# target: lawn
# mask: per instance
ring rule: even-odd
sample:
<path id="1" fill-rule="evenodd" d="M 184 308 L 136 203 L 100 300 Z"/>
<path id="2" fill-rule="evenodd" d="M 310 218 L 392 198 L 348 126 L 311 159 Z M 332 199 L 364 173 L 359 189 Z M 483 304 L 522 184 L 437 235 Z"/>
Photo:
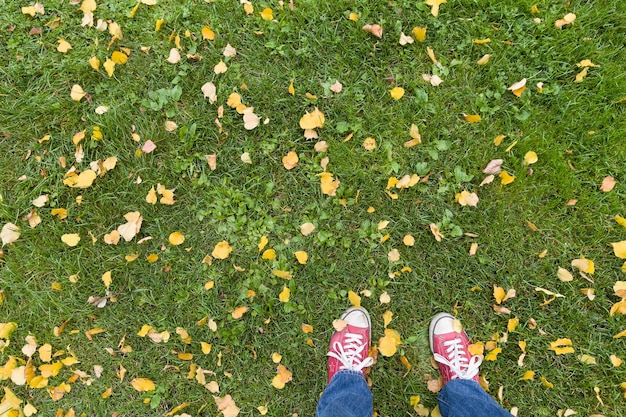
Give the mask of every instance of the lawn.
<path id="1" fill-rule="evenodd" d="M 626 3 L 615 1 L 448 0 L 436 9 L 421 1 L 283 1 L 189 0 L 51 1 L 0 1 L 0 228 L 0 385 L 0 415 L 52 416 L 225 415 L 311 416 L 326 382 L 326 354 L 334 320 L 350 305 L 364 305 L 373 317 L 373 353 L 378 359 L 369 374 L 377 416 L 436 415 L 437 372 L 431 364 L 428 336 L 429 318 L 441 311 L 455 312 L 485 360 L 481 368 L 482 384 L 502 406 L 520 416 L 623 415 L 626 397 L 626 319 L 626 207 L 626 65 Z M 376 349 L 395 330 L 402 343 Z"/>

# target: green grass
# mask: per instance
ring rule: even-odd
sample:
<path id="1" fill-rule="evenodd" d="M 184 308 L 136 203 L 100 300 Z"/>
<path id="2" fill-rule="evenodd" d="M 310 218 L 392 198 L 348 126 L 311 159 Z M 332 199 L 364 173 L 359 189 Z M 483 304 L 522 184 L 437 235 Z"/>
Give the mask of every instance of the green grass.
<path id="1" fill-rule="evenodd" d="M 626 368 L 611 366 L 610 354 L 624 358 L 624 340 L 612 337 L 626 328 L 623 316 L 610 317 L 614 283 L 625 278 L 609 243 L 626 240 L 626 231 L 612 219 L 624 211 L 625 110 L 625 6 L 616 1 L 537 2 L 540 14 L 531 14 L 532 1 L 449 1 L 436 19 L 422 2 L 399 0 L 395 2 L 303 1 L 281 10 L 277 2 L 254 3 L 255 14 L 247 17 L 238 1 L 161 1 L 155 6 L 141 5 L 134 19 L 129 17 L 134 1 L 99 3 L 94 17 L 120 23 L 124 38 L 107 50 L 111 35 L 81 25 L 82 11 L 67 2 L 45 3 L 45 15 L 27 16 L 12 2 L 0 1 L 4 16 L 0 30 L 0 185 L 0 224 L 15 223 L 22 229 L 20 239 L 1 248 L 0 287 L 7 297 L 0 307 L 0 321 L 19 324 L 0 356 L 1 365 L 11 356 L 26 359 L 20 350 L 29 334 L 59 350 L 72 350 L 81 363 L 63 369 L 48 385 L 57 386 L 79 369 L 90 375 L 90 382 L 78 379 L 61 401 L 53 402 L 45 390 L 17 386 L 8 379 L 0 382 L 47 416 L 73 407 L 78 414 L 162 415 L 186 401 L 190 415 L 217 415 L 211 393 L 188 376 L 190 362 L 180 360 L 172 351 L 194 353 L 193 364 L 214 372 L 222 395 L 231 394 L 244 415 L 257 415 L 257 407 L 268 403 L 269 415 L 312 415 L 326 381 L 326 350 L 333 322 L 349 305 L 347 291 L 372 291 L 362 302 L 374 317 L 373 344 L 383 335 L 382 313 L 389 309 L 395 314 L 390 326 L 406 341 L 392 358 L 380 357 L 370 373 L 376 413 L 381 416 L 415 415 L 408 398 L 418 394 L 431 410 L 437 401 L 425 384 L 438 373 L 430 366 L 427 325 L 435 312 L 456 310 L 473 341 L 488 342 L 494 333 L 504 334 L 509 317 L 519 317 L 521 326 L 509 334 L 497 359 L 481 365 L 494 398 L 502 385 L 505 408 L 518 407 L 520 415 L 549 416 L 569 407 L 581 414 L 621 415 Z M 61 182 L 72 164 L 83 171 L 91 161 L 117 156 L 118 166 L 85 190 L 71 189 Z M 298 125 L 299 118 L 317 106 L 327 118 L 319 137 L 330 145 L 326 153 L 317 153 Z M 103 244 L 103 236 L 121 225 L 128 211 L 140 211 L 144 219 L 138 238 L 115 246 Z M 127 64 L 117 66 L 113 78 L 88 66 L 92 55 L 103 61 L 121 46 L 132 50 Z M 247 132 L 240 115 L 224 104 L 233 91 L 267 123 Z M 479 186 L 487 162 L 504 158 L 504 170 L 517 177 L 512 184 Z M 429 178 L 391 200 L 385 193 L 388 177 L 416 173 Z M 116 301 L 99 310 L 87 303 L 88 296 L 105 294 L 101 274 L 111 270 Z M 329 157 L 328 171 L 341 181 L 335 198 L 321 193 L 318 175 L 323 157 Z M 270 385 L 276 369 L 271 352 L 279 352 L 294 378 L 280 392 Z M 144 196 L 159 183 L 175 191 L 175 205 L 148 205 Z M 517 296 L 505 302 L 511 316 L 494 313 L 494 285 L 516 289 Z M 32 230 L 22 218 L 32 210 L 31 200 L 48 193 L 51 203 L 37 210 L 43 222 Z M 165 345 L 136 335 L 144 323 L 173 334 Z M 400 31 L 409 34 L 414 26 L 428 26 L 426 42 L 399 46 Z M 596 262 L 591 284 L 569 265 L 582 255 Z M 201 262 L 224 239 L 234 248 L 229 258 L 208 265 Z M 558 357 L 547 347 L 560 336 L 572 339 L 575 353 Z M 176 65 L 167 62 L 172 31 L 180 34 L 183 59 Z M 155 394 L 138 394 L 129 383 L 135 377 L 151 378 L 158 388 Z M 73 134 L 86 128 L 84 161 L 75 164 Z M 462 190 L 478 192 L 478 207 L 460 207 L 453 198 Z M 403 148 L 413 122 L 420 127 L 422 145 Z M 73 84 L 80 84 L 93 101 L 73 102 L 68 95 Z M 573 82 L 583 58 L 597 63 L 580 84 Z M 263 235 L 278 258 L 264 261 L 256 247 Z M 366 22 L 382 24 L 385 33 L 380 41 L 360 29 Z M 217 85 L 218 103 L 210 104 L 200 89 L 209 80 Z M 291 172 L 282 167 L 281 158 L 294 149 L 301 161 Z M 518 99 L 505 88 L 526 77 L 528 89 Z M 544 307 L 538 286 L 565 295 Z M 64 233 L 81 233 L 81 243 L 71 249 L 59 240 Z M 438 88 L 423 82 L 422 73 L 438 73 L 444 81 Z M 578 18 L 560 31 L 552 24 L 571 11 Z M 573 271 L 574 282 L 560 282 L 555 274 L 559 266 Z M 617 186 L 607 194 L 598 189 L 606 175 L 616 178 Z M 168 235 L 180 230 L 187 238 L 181 247 L 168 244 Z M 533 150 L 540 160 L 529 169 L 522 164 L 525 152 Z M 138 157 L 134 153 L 149 138 L 158 149 Z M 56 51 L 58 37 L 68 40 L 74 48 L 64 55 Z M 229 313 L 242 304 L 251 308 L 241 320 L 234 320 Z M 395 84 L 406 89 L 404 98 L 393 101 L 388 92 Z M 528 342 L 524 367 L 517 366 L 520 340 Z M 437 243 L 428 228 L 438 223 L 447 237 Z M 193 341 L 188 346 L 175 334 L 177 326 L 187 329 Z M 214 41 L 203 40 L 199 32 L 207 24 L 217 33 Z M 300 266 L 292 254 L 299 249 L 309 253 L 309 263 Z M 272 275 L 272 269 L 289 270 L 295 277 L 288 282 Z M 195 323 L 204 317 L 215 319 L 217 333 Z M 301 236 L 299 225 L 311 221 L 317 227 L 310 236 Z M 223 134 L 215 126 L 218 105 L 224 105 Z M 291 301 L 282 304 L 277 297 L 285 284 L 291 289 Z M 378 147 L 370 153 L 361 146 L 366 137 L 375 137 Z M 271 6 L 276 22 L 263 21 L 258 12 Z M 211 172 L 203 155 L 217 153 L 217 169 Z M 212 68 L 223 58 L 230 69 L 216 76 Z M 105 138 L 97 142 L 90 139 L 93 126 L 100 126 Z M 51 208 L 67 208 L 67 220 L 51 216 Z M 228 42 L 238 50 L 234 58 L 220 55 Z M 89 341 L 83 332 L 99 327 L 107 330 Z M 400 262 L 390 263 L 386 255 L 394 248 L 400 250 Z M 594 287 L 597 297 L 591 302 L 578 289 Z M 442 66 L 432 65 L 425 47 L 432 47 Z M 480 123 L 465 123 L 462 114 L 481 114 Z M 580 354 L 594 355 L 597 365 L 581 364 Z M 401 244 L 407 232 L 416 237 L 414 248 Z M 537 373 L 534 381 L 518 381 L 527 369 Z M 338 95 L 327 89 L 337 79 L 344 85 Z M 179 124 L 176 133 L 165 132 L 166 119 Z M 68 320 L 64 333 L 54 338 L 52 329 Z M 200 341 L 213 344 L 211 354 L 202 355 Z M 392 303 L 382 306 L 377 299 L 386 290 Z M 129 371 L 123 381 L 115 375 L 121 364 Z M 493 54 L 487 66 L 475 62 L 486 53 Z M 183 57 L 189 51 L 203 56 L 198 62 Z M 401 354 L 413 365 L 409 373 L 399 360 Z M 476 256 L 467 254 L 472 241 L 479 244 Z M 119 353 L 121 341 L 133 348 L 131 353 Z M 103 116 L 93 112 L 100 104 L 110 108 Z M 165 17 L 164 27 L 155 33 L 155 20 Z M 507 135 L 500 147 L 492 143 L 498 134 Z M 252 165 L 240 161 L 243 152 L 250 152 Z M 477 236 L 454 236 L 453 227 Z M 540 376 L 555 384 L 551 390 L 541 385 Z M 94 364 L 104 368 L 101 378 L 94 377 Z M 313 333 L 303 334 L 302 323 L 313 325 Z M 99 397 L 110 386 L 114 394 L 106 400 Z M 202 285 L 212 279 L 216 287 L 206 292 Z M 347 18 L 351 11 L 361 16 L 356 24 Z M 136 253 L 139 259 L 128 264 L 123 257 Z M 154 264 L 145 260 L 152 252 L 160 256 Z M 32 27 L 42 28 L 42 35 L 28 35 Z M 492 42 L 479 46 L 471 40 L 486 38 Z M 385 230 L 376 230 L 382 220 L 391 222 Z M 530 329 L 528 319 L 535 318 L 539 329 Z M 44 26 L 58 17 L 59 28 Z M 544 82 L 544 94 L 537 93 L 537 82 Z M 287 93 L 292 78 L 297 94 Z M 389 278 L 407 265 L 412 270 Z M 168 92 L 179 86 L 180 98 Z M 47 133 L 51 141 L 37 143 Z M 131 140 L 135 130 L 142 142 Z"/>

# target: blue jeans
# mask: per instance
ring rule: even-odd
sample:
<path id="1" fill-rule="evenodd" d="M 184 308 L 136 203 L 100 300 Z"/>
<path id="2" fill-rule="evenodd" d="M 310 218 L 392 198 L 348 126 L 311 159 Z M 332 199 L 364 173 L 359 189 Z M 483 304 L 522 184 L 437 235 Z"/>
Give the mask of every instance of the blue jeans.
<path id="1" fill-rule="evenodd" d="M 371 417 L 373 413 L 373 400 L 372 394 L 361 372 L 345 370 L 335 374 L 323 393 L 318 403 L 316 413 L 316 417 Z M 438 400 L 440 413 L 444 417 L 478 417 L 482 416 L 497 417 L 511 417 L 512 415 L 498 405 L 482 388 L 478 383 L 472 380 L 452 380 L 446 384 L 439 394 Z"/>

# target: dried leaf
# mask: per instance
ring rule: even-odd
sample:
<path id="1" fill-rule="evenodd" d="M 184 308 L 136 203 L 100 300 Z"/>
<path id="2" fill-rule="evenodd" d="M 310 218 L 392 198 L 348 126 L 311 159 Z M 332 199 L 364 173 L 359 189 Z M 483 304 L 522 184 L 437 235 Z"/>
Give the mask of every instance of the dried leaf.
<path id="1" fill-rule="evenodd" d="M 2 228 L 0 233 L 0 237 L 2 241 L 2 246 L 15 242 L 20 236 L 19 227 L 12 223 L 6 223 Z"/>
<path id="2" fill-rule="evenodd" d="M 323 113 L 316 107 L 314 111 L 310 113 L 306 112 L 304 116 L 300 119 L 299 124 L 301 128 L 306 130 L 310 130 L 318 128 L 322 128 L 324 126 L 325 118 Z"/>
<path id="3" fill-rule="evenodd" d="M 571 263 L 571 266 L 576 268 L 585 273 L 594 274 L 595 271 L 594 262 L 591 260 L 582 257 L 578 259 L 574 259 Z"/>
<path id="4" fill-rule="evenodd" d="M 70 50 L 73 49 L 70 43 L 65 40 L 61 38 L 59 38 L 58 41 L 59 45 L 57 47 L 57 51 L 62 53 L 66 53 Z"/>
<path id="5" fill-rule="evenodd" d="M 439 6 L 442 4 L 446 3 L 447 0 L 425 0 L 426 5 L 431 6 L 431 14 L 435 17 L 437 17 L 439 13 Z"/>
<path id="6" fill-rule="evenodd" d="M 209 27 L 208 26 L 204 26 L 201 31 L 201 34 L 203 39 L 214 40 L 215 38 L 215 34 L 213 30 Z"/>
<path id="7" fill-rule="evenodd" d="M 228 43 L 224 49 L 223 54 L 223 56 L 227 57 L 231 57 L 236 56 L 237 52 L 235 48 L 231 45 Z"/>
<path id="8" fill-rule="evenodd" d="M 400 87 L 394 87 L 393 89 L 389 90 L 391 96 L 394 100 L 398 100 L 402 98 L 405 92 L 404 88 Z"/>
<path id="9" fill-rule="evenodd" d="M 385 335 L 379 339 L 378 349 L 381 354 L 386 357 L 391 357 L 396 353 L 398 345 L 402 344 L 400 336 L 398 332 L 394 330 L 386 328 L 384 333 Z"/>
<path id="10" fill-rule="evenodd" d="M 282 162 L 285 169 L 290 170 L 296 167 L 299 161 L 299 159 L 298 154 L 294 151 L 290 151 L 287 155 L 282 158 Z"/>
<path id="11" fill-rule="evenodd" d="M 133 387 L 136 391 L 143 392 L 154 391 L 156 387 L 153 381 L 147 378 L 136 378 L 131 381 L 132 388 Z"/>
<path id="12" fill-rule="evenodd" d="M 412 44 L 414 41 L 415 40 L 411 37 L 407 35 L 406 35 L 402 32 L 400 36 L 399 43 L 399 44 L 403 46 L 408 44 Z"/>
<path id="13" fill-rule="evenodd" d="M 378 38 L 382 38 L 383 32 L 383 30 L 381 26 L 377 24 L 365 24 L 362 29 L 367 32 Z"/>
<path id="14" fill-rule="evenodd" d="M 568 282 L 573 281 L 573 277 L 571 273 L 567 270 L 563 268 L 559 267 L 557 273 L 557 275 L 558 279 L 564 282 Z"/>
<path id="15" fill-rule="evenodd" d="M 214 72 L 216 75 L 221 74 L 226 72 L 228 68 L 226 64 L 221 60 L 220 61 L 218 64 L 216 64 L 214 68 Z"/>
<path id="16" fill-rule="evenodd" d="M 300 226 L 300 231 L 302 235 L 307 236 L 311 234 L 315 229 L 315 225 L 314 224 L 310 222 L 306 222 Z"/>
<path id="17" fill-rule="evenodd" d="M 213 250 L 211 255 L 215 258 L 218 259 L 227 259 L 232 251 L 232 248 L 227 241 L 222 241 L 218 243 L 217 243 Z"/>
<path id="18" fill-rule="evenodd" d="M 550 343 L 549 350 L 553 350 L 557 355 L 561 355 L 575 352 L 572 346 L 572 341 L 567 338 L 560 338 L 555 341 Z"/>
<path id="19" fill-rule="evenodd" d="M 245 306 L 240 306 L 238 307 L 237 307 L 232 311 L 231 316 L 235 319 L 240 319 L 249 309 L 249 307 Z"/>
<path id="20" fill-rule="evenodd" d="M 185 241 L 185 237 L 181 232 L 177 231 L 176 231 L 174 232 L 173 232 L 169 235 L 168 240 L 172 245 L 177 246 L 181 244 Z"/>
<path id="21" fill-rule="evenodd" d="M 555 27 L 559 28 L 559 29 L 568 24 L 570 24 L 574 22 L 576 18 L 576 15 L 572 13 L 567 13 L 563 18 L 556 21 L 555 22 Z"/>
<path id="22" fill-rule="evenodd" d="M 412 29 L 412 33 L 416 40 L 420 42 L 424 42 L 426 37 L 427 28 L 425 27 L 415 27 Z"/>
<path id="23" fill-rule="evenodd" d="M 525 164 L 523 165 L 528 165 L 536 163 L 538 161 L 538 157 L 536 153 L 533 151 L 529 151 L 525 154 L 523 162 Z"/>
<path id="24" fill-rule="evenodd" d="M 217 101 L 216 86 L 211 82 L 207 82 L 201 87 L 201 91 L 203 92 L 205 98 L 208 98 L 210 103 L 214 103 Z"/>
<path id="25" fill-rule="evenodd" d="M 523 79 L 515 83 L 506 89 L 512 91 L 513 94 L 518 97 L 522 97 L 521 96 L 523 92 L 526 88 L 526 78 L 523 78 Z"/>
<path id="26" fill-rule="evenodd" d="M 337 79 L 334 84 L 330 86 L 330 90 L 337 94 L 341 92 L 343 88 L 343 86 Z"/>
<path id="27" fill-rule="evenodd" d="M 80 235 L 76 233 L 72 234 L 65 234 L 61 236 L 61 241 L 67 245 L 71 247 L 75 246 L 79 243 L 80 239 Z"/>
<path id="28" fill-rule="evenodd" d="M 476 114 L 471 114 L 467 115 L 464 115 L 465 120 L 469 123 L 476 123 L 482 120 L 481 116 Z"/>
<path id="29" fill-rule="evenodd" d="M 604 192 L 609 192 L 615 187 L 616 183 L 615 179 L 611 176 L 608 176 L 604 178 L 600 187 L 600 190 Z"/>
<path id="30" fill-rule="evenodd" d="M 444 235 L 440 233 L 439 227 L 436 224 L 432 223 L 429 226 L 432 234 L 433 234 L 436 240 L 436 241 L 440 242 L 444 237 Z"/>
<path id="31" fill-rule="evenodd" d="M 465 190 L 460 193 L 457 193 L 455 197 L 455 201 L 459 203 L 461 206 L 465 206 L 476 207 L 479 200 L 477 194 L 473 192 L 471 193 Z"/>
<path id="32" fill-rule="evenodd" d="M 488 63 L 491 56 L 491 54 L 485 54 L 476 62 L 478 66 L 479 65 L 485 65 Z"/>
<path id="33" fill-rule="evenodd" d="M 71 89 L 70 95 L 72 99 L 73 100 L 79 102 L 86 94 L 83 90 L 81 86 L 77 84 L 74 84 Z"/>
<path id="34" fill-rule="evenodd" d="M 181 56 L 179 52 L 176 48 L 171 48 L 167 59 L 166 59 L 168 63 L 174 64 L 178 63 L 181 59 Z"/>

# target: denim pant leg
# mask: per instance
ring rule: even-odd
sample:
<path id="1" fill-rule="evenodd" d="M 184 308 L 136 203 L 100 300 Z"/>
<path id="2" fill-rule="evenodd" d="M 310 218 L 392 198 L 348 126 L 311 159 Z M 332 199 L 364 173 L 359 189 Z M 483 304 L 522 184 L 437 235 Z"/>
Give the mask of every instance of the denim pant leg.
<path id="1" fill-rule="evenodd" d="M 511 417 L 512 415 L 497 404 L 493 398 L 483 390 L 481 386 L 474 380 L 466 380 L 457 379 L 447 382 L 438 397 L 439 409 L 442 417 Z"/>
<path id="2" fill-rule="evenodd" d="M 316 414 L 317 417 L 371 417 L 373 413 L 373 399 L 372 394 L 361 372 L 359 371 L 344 370 L 336 373 L 324 391 L 317 405 Z"/>

